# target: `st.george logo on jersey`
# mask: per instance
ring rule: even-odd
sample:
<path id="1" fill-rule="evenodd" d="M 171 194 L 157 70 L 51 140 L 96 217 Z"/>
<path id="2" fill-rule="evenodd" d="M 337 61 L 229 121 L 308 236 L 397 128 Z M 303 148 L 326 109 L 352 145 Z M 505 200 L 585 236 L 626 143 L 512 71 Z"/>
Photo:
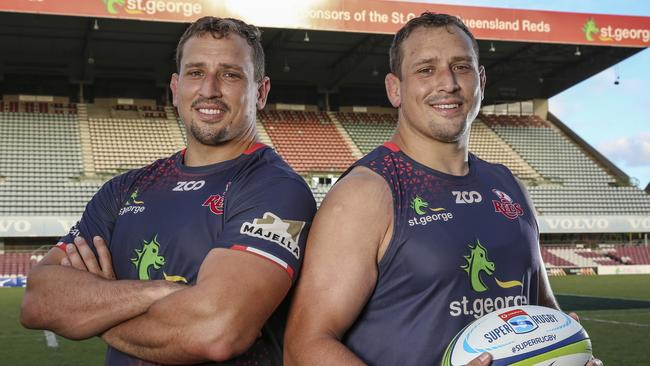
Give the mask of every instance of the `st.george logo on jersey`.
<path id="1" fill-rule="evenodd" d="M 499 200 L 492 200 L 495 211 L 500 213 L 509 219 L 514 219 L 519 216 L 523 216 L 524 212 L 520 204 L 513 202 L 512 198 L 504 192 L 496 189 L 492 189 L 492 192 L 499 197 Z"/>

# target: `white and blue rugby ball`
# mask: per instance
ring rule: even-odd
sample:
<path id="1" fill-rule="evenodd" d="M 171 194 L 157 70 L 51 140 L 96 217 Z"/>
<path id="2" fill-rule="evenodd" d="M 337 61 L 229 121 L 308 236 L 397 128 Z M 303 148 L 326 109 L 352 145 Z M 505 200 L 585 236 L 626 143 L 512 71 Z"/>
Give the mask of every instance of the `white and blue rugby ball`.
<path id="1" fill-rule="evenodd" d="M 501 309 L 488 314 L 471 323 L 458 333 L 448 346 L 442 361 L 442 366 L 456 366 L 465 365 L 485 351 L 493 355 L 492 366 L 512 365 L 521 366 L 584 366 L 591 357 L 592 349 L 589 336 L 581 325 L 567 314 L 557 310 L 540 306 L 524 305 Z"/>

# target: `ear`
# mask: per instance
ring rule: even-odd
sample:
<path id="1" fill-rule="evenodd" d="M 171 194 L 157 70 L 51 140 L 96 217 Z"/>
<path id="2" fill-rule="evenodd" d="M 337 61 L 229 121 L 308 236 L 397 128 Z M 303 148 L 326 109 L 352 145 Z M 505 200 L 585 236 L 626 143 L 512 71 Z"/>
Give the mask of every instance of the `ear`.
<path id="1" fill-rule="evenodd" d="M 483 65 L 479 66 L 479 76 L 480 80 L 481 96 L 481 100 L 483 100 L 484 96 L 484 90 L 486 83 L 486 75 L 484 67 L 482 66 Z"/>
<path id="2" fill-rule="evenodd" d="M 268 95 L 270 91 L 271 86 L 269 77 L 265 77 L 258 83 L 257 96 L 257 100 L 256 105 L 258 110 L 262 110 L 265 107 Z"/>
<path id="3" fill-rule="evenodd" d="M 178 73 L 173 73 L 170 82 L 170 87 L 172 94 L 172 101 L 174 106 L 178 108 L 177 101 L 177 93 L 178 77 Z"/>
<path id="4" fill-rule="evenodd" d="M 388 98 L 393 107 L 398 108 L 401 106 L 400 80 L 397 76 L 392 73 L 388 73 L 385 78 L 385 86 Z"/>

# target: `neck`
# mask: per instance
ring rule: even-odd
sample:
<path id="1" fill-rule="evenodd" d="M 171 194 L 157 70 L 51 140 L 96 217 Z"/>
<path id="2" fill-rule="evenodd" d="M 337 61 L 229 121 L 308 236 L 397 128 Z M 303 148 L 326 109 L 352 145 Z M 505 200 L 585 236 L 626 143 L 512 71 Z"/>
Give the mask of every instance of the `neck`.
<path id="1" fill-rule="evenodd" d="M 240 139 L 228 141 L 218 145 L 205 145 L 188 136 L 188 143 L 184 158 L 184 165 L 191 167 L 195 167 L 209 165 L 231 160 L 239 156 L 259 141 L 257 134 L 251 136 L 247 136 Z"/>
<path id="2" fill-rule="evenodd" d="M 430 168 L 450 175 L 459 176 L 463 176 L 469 174 L 468 153 L 469 132 L 467 133 L 457 142 L 448 143 L 435 140 L 422 136 L 410 135 L 398 129 L 391 141 L 394 143 L 406 154 L 418 162 Z"/>

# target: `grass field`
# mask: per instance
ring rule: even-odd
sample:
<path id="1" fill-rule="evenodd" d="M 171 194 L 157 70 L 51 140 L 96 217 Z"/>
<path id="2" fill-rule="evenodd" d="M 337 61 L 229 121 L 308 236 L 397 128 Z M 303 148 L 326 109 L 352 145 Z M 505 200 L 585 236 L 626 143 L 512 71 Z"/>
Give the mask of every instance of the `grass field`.
<path id="1" fill-rule="evenodd" d="M 621 275 L 619 276 L 578 276 L 552 277 L 551 282 L 557 297 L 564 310 L 576 311 L 592 339 L 595 354 L 604 361 L 607 366 L 632 365 L 648 365 L 646 352 L 650 346 L 650 275 Z M 105 346 L 98 338 L 80 342 L 67 340 L 57 336 L 58 348 L 47 347 L 46 339 L 43 331 L 26 330 L 18 323 L 19 305 L 24 289 L 9 288 L 0 290 L 0 364 L 15 366 L 52 365 L 102 365 Z"/>

